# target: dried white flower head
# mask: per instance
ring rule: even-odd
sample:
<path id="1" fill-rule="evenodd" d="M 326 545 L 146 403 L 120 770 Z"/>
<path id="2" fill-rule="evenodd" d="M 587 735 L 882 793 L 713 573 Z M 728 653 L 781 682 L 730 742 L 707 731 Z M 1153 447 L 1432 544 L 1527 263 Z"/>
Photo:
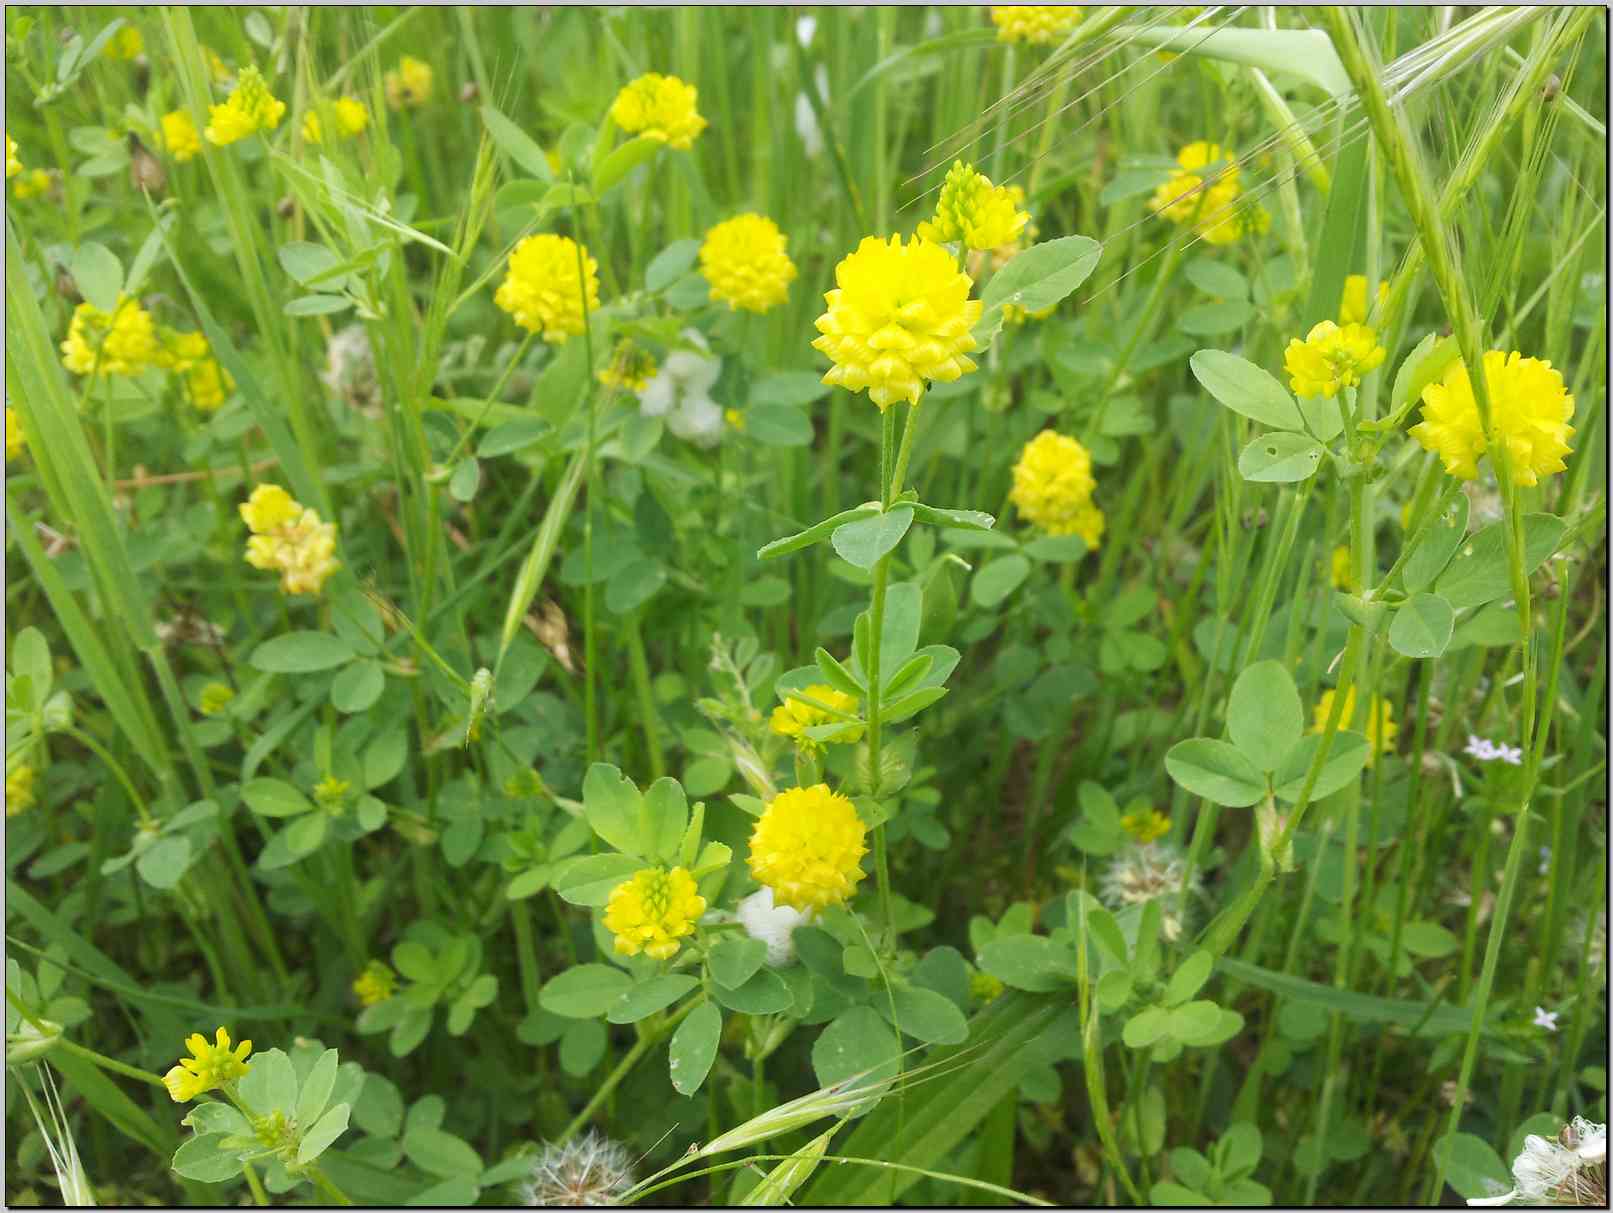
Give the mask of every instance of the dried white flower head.
<path id="1" fill-rule="evenodd" d="M 796 956 L 792 937 L 794 929 L 809 922 L 812 915 L 788 906 L 775 906 L 772 888 L 764 887 L 740 901 L 736 908 L 737 918 L 751 938 L 764 942 L 768 948 L 766 963 L 773 968 L 788 966 Z"/>
<path id="2" fill-rule="evenodd" d="M 684 331 L 683 338 L 702 352 L 681 349 L 669 354 L 649 381 L 638 394 L 642 415 L 665 417 L 668 429 L 676 436 L 705 447 L 714 446 L 722 436 L 724 421 L 722 408 L 710 398 L 710 391 L 721 375 L 722 358 L 709 355 L 709 347 L 701 335 L 693 329 Z"/>
<path id="3" fill-rule="evenodd" d="M 1180 850 L 1167 843 L 1130 844 L 1116 856 L 1105 872 L 1100 889 L 1100 898 L 1112 911 L 1161 899 L 1162 933 L 1168 942 L 1174 942 L 1184 931 L 1186 906 L 1180 895 L 1184 890 L 1194 898 L 1200 893 L 1201 885 L 1197 872 L 1188 879 L 1186 862 Z"/>
<path id="4" fill-rule="evenodd" d="M 525 1203 L 532 1206 L 611 1206 L 620 1204 L 622 1197 L 634 1184 L 630 1159 L 624 1147 L 591 1130 L 584 1135 L 559 1145 L 545 1145 L 535 1161 L 528 1181 L 521 1190 Z"/>
<path id="5" fill-rule="evenodd" d="M 1468 1205 L 1496 1206 L 1514 1203 L 1606 1207 L 1608 1200 L 1606 1173 L 1606 1125 L 1576 1117 L 1559 1132 L 1556 1141 L 1530 1134 L 1525 1140 L 1524 1149 L 1512 1165 L 1515 1186 L 1511 1191 L 1484 1198 L 1469 1198 Z"/>

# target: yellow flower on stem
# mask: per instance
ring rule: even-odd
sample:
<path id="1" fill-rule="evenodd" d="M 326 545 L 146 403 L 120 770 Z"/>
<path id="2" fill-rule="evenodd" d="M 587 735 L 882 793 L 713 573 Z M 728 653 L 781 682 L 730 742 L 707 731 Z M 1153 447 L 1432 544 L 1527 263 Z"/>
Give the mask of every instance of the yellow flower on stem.
<path id="1" fill-rule="evenodd" d="M 107 43 L 102 52 L 104 57 L 115 60 L 134 60 L 144 52 L 143 36 L 137 27 L 126 24 Z"/>
<path id="2" fill-rule="evenodd" d="M 13 184 L 13 193 L 16 198 L 23 200 L 41 195 L 50 190 L 53 180 L 50 172 L 43 169 L 34 169 L 23 173 Z"/>
<path id="3" fill-rule="evenodd" d="M 716 225 L 708 231 L 699 253 L 702 274 L 710 285 L 712 298 L 728 303 L 730 310 L 742 309 L 761 314 L 786 300 L 789 284 L 797 277 L 797 268 L 786 253 L 787 239 L 773 220 L 754 213 L 746 213 Z"/>
<path id="4" fill-rule="evenodd" d="M 1243 204 L 1236 157 L 1218 144 L 1201 140 L 1182 147 L 1177 156 L 1178 168 L 1166 182 L 1157 188 L 1147 205 L 1160 216 L 1178 224 L 1192 224 L 1194 232 L 1212 245 L 1230 244 L 1245 234 L 1263 232 L 1269 227 L 1270 215 L 1258 204 Z M 1204 170 L 1222 161 L 1227 162 L 1212 175 L 1206 176 Z"/>
<path id="5" fill-rule="evenodd" d="M 6 176 L 8 180 L 15 176 L 22 171 L 22 165 L 19 158 L 17 145 L 7 132 L 6 137 Z"/>
<path id="6" fill-rule="evenodd" d="M 360 975 L 352 984 L 352 989 L 364 1007 L 373 1006 L 390 998 L 395 993 L 397 980 L 394 971 L 382 961 L 372 960 L 366 966 Z"/>
<path id="7" fill-rule="evenodd" d="M 783 791 L 769 803 L 753 829 L 747 862 L 753 878 L 773 891 L 775 903 L 807 911 L 847 902 L 864 874 L 857 862 L 866 854 L 866 828 L 850 799 L 830 791 L 826 783 Z"/>
<path id="8" fill-rule="evenodd" d="M 272 130 L 277 127 L 286 109 L 285 103 L 273 97 L 257 66 L 249 66 L 241 70 L 236 86 L 225 103 L 209 106 L 210 120 L 204 132 L 206 138 L 215 145 L 226 146 L 246 138 L 262 130 Z"/>
<path id="9" fill-rule="evenodd" d="M 1485 436 L 1467 369 L 1461 360 L 1452 361 L 1439 382 L 1429 384 L 1422 392 L 1422 421 L 1407 432 L 1425 448 L 1438 454 L 1447 473 L 1462 480 L 1477 477 L 1477 460 L 1488 452 L 1494 457 L 1490 437 L 1504 454 L 1513 483 L 1524 486 L 1536 486 L 1540 476 L 1565 471 L 1564 457 L 1573 451 L 1567 442 L 1573 435 L 1574 397 L 1566 391 L 1562 375 L 1547 361 L 1492 350 L 1483 355 L 1483 369 L 1491 415 L 1492 435 Z"/>
<path id="10" fill-rule="evenodd" d="M 694 932 L 696 922 L 706 909 L 706 900 L 699 895 L 695 881 L 683 867 L 674 867 L 669 871 L 660 867 L 640 870 L 613 890 L 609 897 L 604 918 L 604 926 L 614 934 L 614 951 L 631 957 L 642 952 L 657 960 L 671 959 L 681 948 L 680 940 Z"/>
<path id="11" fill-rule="evenodd" d="M 335 558 L 336 525 L 322 521 L 316 511 L 302 506 L 278 485 L 267 484 L 256 486 L 248 501 L 239 506 L 240 514 L 252 532 L 247 544 L 245 559 L 254 568 L 281 573 L 281 590 L 287 594 L 318 595 L 325 582 L 341 565 Z"/>
<path id="12" fill-rule="evenodd" d="M 634 344 L 630 339 L 622 338 L 617 341 L 610 363 L 597 373 L 599 381 L 606 386 L 637 393 L 643 390 L 657 372 L 657 364 L 653 355 Z"/>
<path id="13" fill-rule="evenodd" d="M 1333 589 L 1346 589 L 1349 584 L 1351 565 L 1350 549 L 1344 545 L 1339 545 L 1333 550 L 1330 560 L 1330 583 Z"/>
<path id="14" fill-rule="evenodd" d="M 825 383 L 857 391 L 867 388 L 870 398 L 882 411 L 901 399 L 918 405 L 928 381 L 952 382 L 977 366 L 967 355 L 978 347 L 971 331 L 981 314 L 982 302 L 968 298 L 972 283 L 945 247 L 919 237 L 905 245 L 898 234 L 886 241 L 870 236 L 836 266 L 836 288 L 824 296 L 829 309 L 815 322 L 821 335 L 811 343 L 835 364 L 822 378 Z"/>
<path id="15" fill-rule="evenodd" d="M 1153 842 L 1166 835 L 1170 829 L 1170 819 L 1163 813 L 1155 809 L 1140 809 L 1121 818 L 1121 825 L 1125 832 L 1138 843 L 1145 844 Z"/>
<path id="16" fill-rule="evenodd" d="M 341 97 L 333 105 L 338 134 L 343 137 L 353 137 L 363 132 L 367 127 L 370 118 L 367 109 L 358 99 L 351 97 Z M 315 145 L 322 144 L 322 128 L 317 111 L 310 109 L 305 115 L 302 130 L 304 140 Z"/>
<path id="17" fill-rule="evenodd" d="M 918 237 L 937 242 L 960 242 L 973 250 L 988 250 L 1013 245 L 1030 222 L 1030 213 L 1018 209 L 1014 191 L 1008 187 L 994 186 L 988 177 L 958 159 L 948 173 L 939 196 L 934 217 L 917 225 Z"/>
<path id="18" fill-rule="evenodd" d="M 1062 40 L 1081 20 L 1082 12 L 1077 6 L 990 6 L 990 17 L 997 30 L 998 42 L 1021 42 L 1040 45 L 1049 45 Z"/>
<path id="19" fill-rule="evenodd" d="M 20 763 L 7 769 L 5 785 L 5 808 L 7 817 L 17 816 L 33 808 L 36 802 L 34 787 L 36 776 L 34 769 L 26 763 Z"/>
<path id="20" fill-rule="evenodd" d="M 709 123 L 697 111 L 697 88 L 675 77 L 652 72 L 637 78 L 621 89 L 611 105 L 610 116 L 617 126 L 628 133 L 663 142 L 673 149 L 686 150 Z"/>
<path id="21" fill-rule="evenodd" d="M 8 404 L 5 408 L 5 457 L 8 462 L 20 456 L 26 448 L 26 441 L 20 417 Z"/>
<path id="22" fill-rule="evenodd" d="M 1342 294 L 1338 321 L 1339 325 L 1364 324 L 1368 315 L 1366 276 L 1358 274 L 1347 275 Z M 1388 296 L 1389 286 L 1388 282 L 1380 281 L 1376 293 L 1377 306 L 1381 307 Z"/>
<path id="23" fill-rule="evenodd" d="M 409 56 L 403 56 L 396 69 L 386 72 L 384 78 L 384 87 L 389 107 L 395 111 L 422 106 L 430 100 L 433 90 L 434 72 L 429 64 Z"/>
<path id="24" fill-rule="evenodd" d="M 1367 767 L 1372 767 L 1379 753 L 1389 753 L 1393 751 L 1399 726 L 1393 721 L 1390 703 L 1373 694 L 1369 701 L 1366 726 L 1363 731 L 1368 743 Z M 1332 710 L 1336 693 L 1335 689 L 1327 689 L 1321 696 L 1314 710 L 1314 721 L 1311 732 L 1320 734 L 1325 731 L 1327 720 Z M 1350 728 L 1356 703 L 1356 690 L 1353 685 L 1345 695 L 1338 727 L 1340 731 Z"/>
<path id="25" fill-rule="evenodd" d="M 1341 388 L 1358 386 L 1363 376 L 1381 364 L 1386 354 L 1372 329 L 1357 323 L 1340 326 L 1331 321 L 1322 321 L 1311 329 L 1304 340 L 1292 339 L 1285 352 L 1285 368 L 1290 377 L 1290 387 L 1299 396 L 1333 398 Z"/>
<path id="26" fill-rule="evenodd" d="M 793 738 L 802 744 L 817 744 L 805 735 L 806 728 L 838 722 L 838 718 L 798 697 L 805 696 L 839 712 L 855 716 L 859 703 L 853 696 L 836 690 L 825 684 L 815 684 L 798 693 L 787 693 L 785 703 L 775 708 L 770 719 L 770 728 L 775 733 Z M 859 727 L 831 740 L 838 744 L 853 743 L 861 738 L 863 730 Z"/>
<path id="27" fill-rule="evenodd" d="M 579 246 L 570 238 L 553 234 L 540 234 L 524 238 L 510 255 L 506 279 L 495 294 L 495 303 L 529 331 L 540 333 L 547 343 L 562 344 L 571 336 L 585 332 L 583 286 L 586 290 L 587 311 L 592 312 L 599 307 L 597 264 L 583 246 L 579 258 Z"/>
<path id="28" fill-rule="evenodd" d="M 154 319 L 135 299 L 120 294 L 114 312 L 110 315 L 86 301 L 79 304 L 74 312 L 67 337 L 61 345 L 64 367 L 75 374 L 137 375 L 160 356 Z"/>
<path id="29" fill-rule="evenodd" d="M 187 1102 L 204 1093 L 232 1085 L 247 1074 L 249 1066 L 246 1060 L 252 1048 L 251 1042 L 245 1039 L 232 1049 L 230 1038 L 225 1028 L 219 1027 L 214 1042 L 210 1044 L 201 1033 L 194 1034 L 185 1042 L 193 1056 L 184 1058 L 165 1074 L 162 1081 L 175 1102 Z"/>
<path id="30" fill-rule="evenodd" d="M 1104 527 L 1104 516 L 1091 500 L 1095 487 L 1089 451 L 1074 438 L 1046 429 L 1025 445 L 1014 467 L 1010 501 L 1026 519 L 1051 535 L 1079 534 L 1091 549 L 1099 545 Z"/>
<path id="31" fill-rule="evenodd" d="M 188 111 L 176 110 L 163 115 L 160 121 L 160 136 L 158 142 L 179 163 L 187 162 L 202 150 L 201 138 Z"/>

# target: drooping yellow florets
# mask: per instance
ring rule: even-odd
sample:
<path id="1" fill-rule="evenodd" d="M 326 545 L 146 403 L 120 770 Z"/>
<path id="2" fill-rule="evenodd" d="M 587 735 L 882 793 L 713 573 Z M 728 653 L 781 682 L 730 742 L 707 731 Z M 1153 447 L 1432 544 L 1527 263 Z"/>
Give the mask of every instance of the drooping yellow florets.
<path id="1" fill-rule="evenodd" d="M 1222 245 L 1232 243 L 1245 234 L 1266 231 L 1270 221 L 1269 214 L 1258 204 L 1240 205 L 1239 171 L 1232 153 L 1215 143 L 1196 141 L 1181 148 L 1177 158 L 1179 168 L 1166 182 L 1157 188 L 1149 203 L 1150 209 L 1175 224 L 1191 223 L 1195 233 L 1211 244 Z M 1223 160 L 1228 162 L 1214 174 L 1205 177 L 1203 170 Z"/>
<path id="2" fill-rule="evenodd" d="M 1082 13 L 1078 6 L 991 6 L 990 17 L 997 30 L 998 40 L 1002 42 L 1023 42 L 1046 45 L 1058 42 L 1079 23 Z"/>
<path id="3" fill-rule="evenodd" d="M 806 728 L 838 722 L 839 718 L 806 702 L 796 694 L 787 694 L 785 703 L 775 708 L 771 716 L 770 727 L 774 733 L 794 738 L 805 744 L 816 744 L 805 735 Z M 815 684 L 798 693 L 846 715 L 856 715 L 859 703 L 853 696 L 836 690 L 825 684 Z M 859 727 L 831 739 L 836 744 L 853 743 L 861 738 L 863 730 Z"/>
<path id="4" fill-rule="evenodd" d="M 433 91 L 434 71 L 430 65 L 410 56 L 404 56 L 399 62 L 398 67 L 385 73 L 384 88 L 389 107 L 395 111 L 422 106 L 430 100 Z"/>
<path id="5" fill-rule="evenodd" d="M 1389 753 L 1393 751 L 1399 726 L 1393 721 L 1390 703 L 1373 694 L 1369 701 L 1366 726 L 1361 730 L 1368 741 L 1367 767 L 1371 767 L 1379 753 Z M 1336 691 L 1328 688 L 1321 696 L 1314 710 L 1314 720 L 1311 733 L 1322 733 L 1333 707 Z M 1338 728 L 1343 731 L 1350 728 L 1356 703 L 1356 689 L 1352 686 L 1345 695 Z"/>
<path id="6" fill-rule="evenodd" d="M 378 960 L 371 960 L 351 986 L 362 1006 L 369 1007 L 390 999 L 396 990 L 396 974 L 388 965 Z"/>
<path id="7" fill-rule="evenodd" d="M 256 66 L 248 66 L 241 71 L 235 88 L 225 103 L 210 105 L 210 120 L 204 132 L 207 139 L 218 146 L 227 146 L 262 130 L 271 130 L 277 127 L 286 109 L 285 103 L 274 97 Z"/>
<path id="8" fill-rule="evenodd" d="M 158 355 L 153 359 L 155 364 L 182 376 L 187 393 L 195 407 L 204 412 L 213 412 L 220 408 L 235 387 L 233 379 L 211 355 L 210 347 L 203 332 L 181 332 L 165 327 L 160 330 Z"/>
<path id="9" fill-rule="evenodd" d="M 1364 324 L 1368 316 L 1367 285 L 1365 275 L 1354 274 L 1347 276 L 1342 294 L 1338 321 L 1339 325 Z M 1389 289 L 1388 283 L 1380 281 L 1376 293 L 1377 306 L 1382 307 Z"/>
<path id="10" fill-rule="evenodd" d="M 353 137 L 363 132 L 367 127 L 369 120 L 368 110 L 361 101 L 352 97 L 341 97 L 332 106 L 335 116 L 337 132 L 342 137 Z M 309 110 L 305 115 L 302 130 L 304 140 L 315 145 L 322 144 L 322 128 L 317 110 Z"/>
<path id="11" fill-rule="evenodd" d="M 1140 844 L 1147 844 L 1153 842 L 1166 835 L 1170 829 L 1170 822 L 1168 816 L 1156 809 L 1140 809 L 1121 817 L 1121 826 L 1130 837 Z"/>
<path id="12" fill-rule="evenodd" d="M 606 386 L 637 393 L 642 391 L 658 371 L 657 363 L 653 355 L 627 338 L 622 338 L 617 341 L 609 364 L 597 373 L 599 381 Z"/>
<path id="13" fill-rule="evenodd" d="M 609 117 L 625 132 L 667 143 L 672 149 L 687 150 L 708 124 L 697 110 L 697 88 L 676 77 L 652 72 L 639 77 L 622 88 L 612 104 Z"/>
<path id="14" fill-rule="evenodd" d="M 881 410 L 902 399 L 917 405 L 929 381 L 952 382 L 977 365 L 966 355 L 978 347 L 971 330 L 980 317 L 982 302 L 968 298 L 972 282 L 944 247 L 917 236 L 906 245 L 898 234 L 887 241 L 868 236 L 836 268 L 837 288 L 825 294 L 828 309 L 815 323 L 821 335 L 812 344 L 835 363 L 822 380 L 855 392 L 867 388 L 870 398 Z"/>
<path id="15" fill-rule="evenodd" d="M 136 375 L 157 358 L 159 349 L 153 317 L 137 301 L 126 295 L 120 295 L 114 313 L 110 315 L 85 300 L 75 310 L 67 337 L 61 344 L 64 367 L 75 374 Z"/>
<path id="16" fill-rule="evenodd" d="M 36 803 L 34 788 L 36 773 L 32 767 L 24 762 L 7 769 L 6 773 L 5 790 L 5 808 L 7 817 L 17 816 L 30 810 Z"/>
<path id="17" fill-rule="evenodd" d="M 5 457 L 8 462 L 20 456 L 27 447 L 20 417 L 8 404 L 5 408 Z"/>
<path id="18" fill-rule="evenodd" d="M 753 878 L 773 891 L 775 903 L 801 910 L 812 910 L 847 902 L 864 874 L 857 862 L 865 853 L 866 828 L 850 799 L 830 791 L 826 783 L 786 791 L 773 798 L 756 824 L 750 840 L 748 863 Z"/>
<path id="19" fill-rule="evenodd" d="M 10 179 L 22 171 L 22 165 L 18 153 L 17 145 L 8 134 L 6 136 L 6 179 Z"/>
<path id="20" fill-rule="evenodd" d="M 597 265 L 584 246 L 579 259 L 579 246 L 570 238 L 553 234 L 539 234 L 522 239 L 510 256 L 506 279 L 496 292 L 495 302 L 524 328 L 541 333 L 544 340 L 557 345 L 585 330 L 583 289 L 585 283 L 588 312 L 599 307 Z"/>
<path id="21" fill-rule="evenodd" d="M 1013 191 L 1009 187 L 994 186 L 988 177 L 958 159 L 948 173 L 939 196 L 933 219 L 918 224 L 917 235 L 934 242 L 961 242 L 969 248 L 979 250 L 994 249 L 1014 244 L 1030 221 L 1030 213 L 1018 209 Z"/>
<path id="22" fill-rule="evenodd" d="M 786 251 L 787 239 L 772 220 L 758 214 L 747 213 L 718 224 L 708 231 L 699 253 L 702 274 L 710 285 L 712 298 L 728 303 L 730 308 L 763 313 L 786 300 L 789 284 L 797 277 L 797 270 Z"/>
<path id="23" fill-rule="evenodd" d="M 1494 439 L 1505 453 L 1509 473 L 1515 485 L 1534 486 L 1540 477 L 1565 470 L 1564 458 L 1572 449 L 1567 442 L 1573 435 L 1574 398 L 1566 390 L 1562 375 L 1547 361 L 1492 350 L 1482 357 Z M 1408 431 L 1424 448 L 1438 454 L 1447 473 L 1463 480 L 1477 477 L 1477 460 L 1490 450 L 1490 442 L 1484 433 L 1467 368 L 1457 359 L 1445 371 L 1442 381 L 1427 385 L 1422 394 L 1422 421 Z"/>
<path id="24" fill-rule="evenodd" d="M 22 200 L 41 195 L 50 190 L 53 180 L 51 173 L 43 169 L 35 169 L 24 172 L 14 183 L 12 192 L 17 199 Z"/>
<path id="25" fill-rule="evenodd" d="M 1027 520 L 1052 535 L 1079 534 L 1090 549 L 1099 546 L 1105 523 L 1104 516 L 1091 499 L 1095 488 L 1089 451 L 1076 439 L 1046 429 L 1025 445 L 1014 468 L 1010 500 Z"/>
<path id="26" fill-rule="evenodd" d="M 174 110 L 161 117 L 160 145 L 179 163 L 187 162 L 202 150 L 201 140 L 189 112 L 184 110 Z"/>
<path id="27" fill-rule="evenodd" d="M 215 1043 L 211 1043 L 200 1033 L 194 1034 L 185 1042 L 193 1056 L 184 1058 L 165 1074 L 162 1081 L 175 1102 L 186 1102 L 204 1093 L 232 1085 L 247 1074 L 249 1066 L 246 1060 L 253 1045 L 245 1039 L 232 1049 L 228 1032 L 221 1026 L 216 1033 Z"/>
<path id="28" fill-rule="evenodd" d="M 1356 322 L 1340 326 L 1331 321 L 1322 321 L 1311 329 L 1304 340 L 1292 338 L 1285 352 L 1285 368 L 1290 377 L 1290 387 L 1299 396 L 1333 398 L 1341 388 L 1358 386 L 1363 375 L 1380 365 L 1385 357 L 1385 350 L 1378 342 L 1372 329 Z"/>
<path id="29" fill-rule="evenodd" d="M 257 485 L 248 501 L 239 505 L 240 514 L 252 532 L 247 544 L 245 559 L 254 568 L 281 573 L 281 590 L 288 594 L 318 595 L 325 581 L 341 566 L 335 558 L 336 525 L 322 521 L 316 511 L 302 506 L 278 485 Z"/>
<path id="30" fill-rule="evenodd" d="M 660 867 L 640 870 L 613 890 L 607 904 L 603 925 L 615 935 L 614 950 L 620 954 L 633 956 L 643 952 L 658 961 L 674 957 L 681 947 L 680 940 L 693 933 L 696 921 L 705 912 L 707 902 L 698 893 L 696 883 L 683 867 L 675 867 L 668 871 Z"/>

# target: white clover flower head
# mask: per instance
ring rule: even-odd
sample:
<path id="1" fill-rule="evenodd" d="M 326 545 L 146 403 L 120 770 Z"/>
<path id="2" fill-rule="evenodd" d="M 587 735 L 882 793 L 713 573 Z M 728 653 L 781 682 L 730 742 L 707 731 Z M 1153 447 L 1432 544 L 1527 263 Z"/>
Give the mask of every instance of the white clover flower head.
<path id="1" fill-rule="evenodd" d="M 1522 747 L 1510 747 L 1503 743 L 1495 743 L 1470 733 L 1464 753 L 1482 762 L 1489 762 L 1497 760 L 1516 766 L 1522 763 Z"/>
<path id="2" fill-rule="evenodd" d="M 1540 1006 L 1536 1006 L 1534 1014 L 1532 1024 L 1547 1031 L 1556 1032 L 1559 1012 L 1550 1012 Z"/>
<path id="3" fill-rule="evenodd" d="M 684 330 L 683 338 L 700 351 L 681 349 L 670 354 L 663 360 L 656 373 L 638 394 L 641 413 L 646 416 L 667 418 L 667 427 L 677 436 L 704 446 L 714 445 L 720 438 L 723 428 L 723 410 L 710 397 L 710 391 L 721 375 L 722 359 L 709 355 L 709 346 L 697 330 Z"/>
<path id="4" fill-rule="evenodd" d="M 812 914 L 787 906 L 775 906 L 772 888 L 764 887 L 740 901 L 736 908 L 736 916 L 750 937 L 764 942 L 767 947 L 766 963 L 773 968 L 785 967 L 794 961 L 793 930 L 810 922 Z"/>
<path id="5" fill-rule="evenodd" d="M 1607 1204 L 1606 1161 L 1606 1126 L 1576 1116 L 1553 1140 L 1534 1135 L 1526 1137 L 1523 1151 L 1514 1161 L 1512 1168 L 1515 1185 L 1511 1191 L 1481 1198 L 1469 1198 L 1468 1204 L 1475 1206 L 1498 1206 L 1512 1203 L 1603 1206 Z"/>
<path id="6" fill-rule="evenodd" d="M 1185 929 L 1185 910 L 1179 896 L 1184 890 L 1194 898 L 1201 892 L 1201 883 L 1196 872 L 1189 879 L 1185 858 L 1179 849 L 1165 843 L 1154 842 L 1146 844 L 1131 844 L 1118 853 L 1106 869 L 1100 888 L 1100 898 L 1112 911 L 1162 898 L 1162 933 L 1168 942 L 1174 942 Z"/>
<path id="7" fill-rule="evenodd" d="M 521 1191 L 525 1203 L 532 1206 L 617 1206 L 634 1182 L 630 1158 L 624 1147 L 591 1130 L 581 1136 L 559 1145 L 545 1144 L 535 1161 L 529 1179 Z"/>

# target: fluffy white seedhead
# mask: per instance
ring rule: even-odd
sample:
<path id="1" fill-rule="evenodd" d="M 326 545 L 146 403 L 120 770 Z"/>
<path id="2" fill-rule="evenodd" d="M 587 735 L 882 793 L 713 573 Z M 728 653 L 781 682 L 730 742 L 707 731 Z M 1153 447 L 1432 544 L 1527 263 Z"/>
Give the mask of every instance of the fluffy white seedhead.
<path id="1" fill-rule="evenodd" d="M 545 1145 L 537 1157 L 523 1193 L 525 1203 L 532 1206 L 611 1206 L 620 1204 L 622 1196 L 633 1186 L 634 1180 L 630 1159 L 625 1148 L 593 1131 L 560 1145 Z"/>
<path id="2" fill-rule="evenodd" d="M 1191 896 L 1200 893 L 1200 882 L 1196 872 L 1188 879 L 1186 861 L 1180 850 L 1165 843 L 1129 844 L 1115 858 L 1106 870 L 1100 888 L 1100 899 L 1112 910 L 1120 910 L 1161 898 L 1162 932 L 1168 942 L 1180 937 L 1186 925 L 1180 914 L 1181 894 L 1185 889 Z"/>
<path id="3" fill-rule="evenodd" d="M 765 887 L 740 901 L 736 909 L 736 916 L 751 937 L 767 944 L 767 965 L 776 968 L 786 966 L 794 960 L 793 930 L 810 921 L 810 914 L 787 906 L 775 906 L 772 889 Z"/>
<path id="4" fill-rule="evenodd" d="M 1554 1140 L 1532 1135 L 1526 1137 L 1522 1153 L 1515 1159 L 1512 1168 L 1515 1185 L 1513 1191 L 1485 1198 L 1469 1198 L 1468 1205 L 1545 1204 L 1606 1207 L 1607 1201 L 1606 1154 L 1606 1126 L 1576 1116 Z"/>

